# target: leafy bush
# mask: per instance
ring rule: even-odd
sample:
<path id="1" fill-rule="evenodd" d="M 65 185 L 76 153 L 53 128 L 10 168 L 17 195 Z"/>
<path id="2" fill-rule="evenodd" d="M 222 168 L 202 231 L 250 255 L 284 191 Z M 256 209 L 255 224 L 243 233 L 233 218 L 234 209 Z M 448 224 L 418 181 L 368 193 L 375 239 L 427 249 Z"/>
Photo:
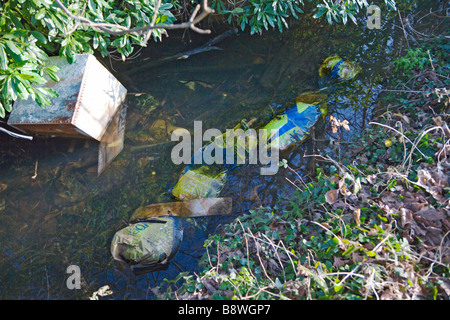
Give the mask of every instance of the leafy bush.
<path id="1" fill-rule="evenodd" d="M 220 14 L 228 15 L 228 23 L 236 22 L 240 27 L 243 32 L 248 25 L 250 28 L 250 34 L 261 33 L 263 29 L 268 30 L 269 26 L 273 28 L 277 27 L 280 32 L 283 32 L 283 27 L 288 28 L 287 18 L 291 15 L 298 20 L 298 13 L 303 13 L 303 11 L 299 5 L 304 3 L 302 1 L 294 0 L 284 0 L 286 1 L 272 0 L 264 1 L 260 0 L 242 1 L 228 2 L 217 0 L 213 0 L 211 6 Z"/>
<path id="2" fill-rule="evenodd" d="M 211 5 L 219 14 L 228 15 L 228 23 L 235 23 L 244 31 L 248 25 L 251 34 L 260 33 L 264 30 L 269 30 L 269 27 L 276 28 L 281 32 L 289 27 L 287 20 L 290 16 L 299 19 L 298 14 L 303 13 L 303 9 L 299 7 L 304 5 L 303 0 L 259 0 L 233 1 L 213 0 Z M 322 1 L 313 1 L 318 3 L 314 10 L 316 12 L 313 17 L 316 18 L 326 17 L 328 23 L 332 24 L 333 22 L 346 24 L 349 17 L 356 25 L 356 16 L 360 10 L 369 6 L 369 3 L 365 0 L 350 0 L 342 1 L 324 0 Z M 385 0 L 384 2 L 393 9 L 396 10 L 395 0 Z M 314 0 L 308 0 L 309 3 Z"/>
<path id="3" fill-rule="evenodd" d="M 30 97 L 41 106 L 50 105 L 48 97 L 58 95 L 54 91 L 43 88 L 35 88 L 35 85 L 45 83 L 49 79 L 58 81 L 57 68 L 49 66 L 45 63 L 49 55 L 57 55 L 66 57 L 69 62 L 73 62 L 77 53 L 92 53 L 97 50 L 104 56 L 108 55 L 108 50 L 115 47 L 123 60 L 133 52 L 133 45 L 145 45 L 144 40 L 145 35 L 125 34 L 114 37 L 98 29 L 80 24 L 69 18 L 54 1 L 46 0 L 11 0 L 3 3 L 0 10 L 0 117 L 5 117 L 5 112 L 10 112 L 13 101 Z M 153 16 L 156 1 L 144 1 L 134 0 L 120 1 L 108 0 L 83 2 L 66 0 L 62 2 L 73 14 L 83 16 L 91 21 L 122 25 L 129 28 L 149 25 Z M 166 1 L 159 8 L 156 23 L 163 24 L 171 24 L 176 20 L 170 10 L 174 7 L 170 1 Z M 152 34 L 155 39 L 161 39 L 163 30 L 155 29 Z"/>
<path id="4" fill-rule="evenodd" d="M 403 57 L 397 58 L 394 62 L 394 66 L 395 66 L 394 70 L 397 72 L 401 71 L 408 72 L 416 69 L 423 70 L 425 63 L 429 62 L 429 58 L 427 52 L 423 50 L 424 49 L 420 48 L 409 49 Z"/>

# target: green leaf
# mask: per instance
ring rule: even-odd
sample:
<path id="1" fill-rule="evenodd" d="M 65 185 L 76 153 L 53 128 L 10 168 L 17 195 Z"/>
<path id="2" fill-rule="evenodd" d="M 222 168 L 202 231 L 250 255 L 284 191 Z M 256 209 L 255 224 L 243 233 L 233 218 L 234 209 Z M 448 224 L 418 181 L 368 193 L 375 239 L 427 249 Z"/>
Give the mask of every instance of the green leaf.
<path id="1" fill-rule="evenodd" d="M 27 99 L 29 95 L 28 91 L 20 79 L 21 78 L 14 77 L 12 83 L 12 85 L 17 94 L 17 97 L 20 99 L 25 100 Z"/>
<path id="2" fill-rule="evenodd" d="M 334 287 L 334 291 L 337 293 L 343 289 L 343 285 L 342 284 L 340 285 L 336 285 L 335 283 Z"/>
<path id="3" fill-rule="evenodd" d="M 94 49 L 97 49 L 99 44 L 98 34 L 96 32 L 93 37 L 93 41 L 92 44 Z"/>
<path id="4" fill-rule="evenodd" d="M 1 102 L 0 103 L 0 118 L 4 118 L 5 116 L 5 110 Z"/>
<path id="5" fill-rule="evenodd" d="M 11 112 L 11 110 L 12 104 L 10 103 L 5 103 L 7 104 L 3 106 L 4 108 L 7 112 Z M 1 105 L 1 101 L 0 103 Z"/>
<path id="6" fill-rule="evenodd" d="M 377 254 L 373 251 L 369 251 L 368 250 L 367 255 L 371 257 L 375 257 L 376 255 Z"/>
<path id="7" fill-rule="evenodd" d="M 24 29 L 24 27 L 22 23 L 21 23 L 19 18 L 17 18 L 13 13 L 12 15 L 11 13 L 10 18 L 13 22 L 15 26 L 19 29 Z"/>
<path id="8" fill-rule="evenodd" d="M 14 102 L 17 98 L 17 93 L 12 85 L 12 81 L 11 77 L 8 77 L 4 84 L 3 90 L 3 96 L 6 97 L 11 97 L 11 98 Z"/>
<path id="9" fill-rule="evenodd" d="M 351 19 L 355 25 L 357 25 L 357 21 L 353 14 L 349 12 L 348 11 L 348 15 Z"/>
<path id="10" fill-rule="evenodd" d="M 6 53 L 2 44 L 0 44 L 0 69 L 2 70 L 6 70 L 8 66 L 8 58 Z"/>
<path id="11" fill-rule="evenodd" d="M 56 81 L 54 82 L 58 82 L 60 79 L 58 75 L 52 70 L 48 67 L 47 66 L 46 71 L 51 80 Z"/>
<path id="12" fill-rule="evenodd" d="M 40 107 L 43 107 L 47 105 L 51 105 L 51 102 L 49 98 L 42 92 L 38 89 L 43 89 L 41 88 L 37 88 L 37 90 L 34 90 L 35 95 L 31 94 L 31 95 L 33 99 L 37 102 Z"/>
<path id="13" fill-rule="evenodd" d="M 22 53 L 16 45 L 15 45 L 13 41 L 9 40 L 8 40 L 6 41 L 5 42 L 6 46 L 9 50 L 15 54 L 20 56 Z"/>
<path id="14" fill-rule="evenodd" d="M 317 19 L 318 18 L 319 18 L 324 14 L 326 13 L 326 10 L 322 10 L 313 15 L 313 18 Z"/>
<path id="15" fill-rule="evenodd" d="M 42 87 L 35 89 L 40 92 L 41 92 L 47 96 L 52 97 L 59 97 L 59 94 L 54 90 L 49 88 L 43 87 Z"/>
<path id="16" fill-rule="evenodd" d="M 329 24 L 332 24 L 332 20 L 331 13 L 329 10 L 326 14 L 327 20 Z"/>
<path id="17" fill-rule="evenodd" d="M 37 31 L 33 30 L 32 32 L 31 30 L 31 33 L 33 36 L 34 37 L 40 42 L 44 44 L 48 43 L 47 42 L 47 40 L 45 36 L 41 33 Z"/>
<path id="18" fill-rule="evenodd" d="M 46 12 L 45 8 L 42 8 L 36 13 L 35 18 L 36 20 L 40 20 L 45 17 L 46 13 Z"/>

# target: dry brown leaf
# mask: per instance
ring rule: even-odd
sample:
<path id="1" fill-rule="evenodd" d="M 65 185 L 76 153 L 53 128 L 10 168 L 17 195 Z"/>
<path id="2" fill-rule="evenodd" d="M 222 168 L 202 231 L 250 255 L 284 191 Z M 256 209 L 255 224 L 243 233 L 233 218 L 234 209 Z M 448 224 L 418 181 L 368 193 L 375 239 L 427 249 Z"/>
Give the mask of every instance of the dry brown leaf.
<path id="1" fill-rule="evenodd" d="M 346 187 L 348 186 L 344 183 L 343 183 L 339 185 L 341 186 L 340 187 L 339 189 L 342 195 L 346 196 L 347 197 L 351 195 L 353 193 Z"/>
<path id="2" fill-rule="evenodd" d="M 360 214 L 361 210 L 359 208 L 355 210 L 354 209 L 353 216 L 355 221 L 358 227 L 359 225 L 360 227 Z"/>
<path id="3" fill-rule="evenodd" d="M 439 116 L 437 117 L 432 118 L 436 125 L 441 126 L 443 125 L 443 122 L 441 117 Z"/>
<path id="4" fill-rule="evenodd" d="M 340 266 L 345 266 L 347 263 L 347 261 L 335 256 L 334 259 L 333 266 L 337 268 L 342 267 Z"/>
<path id="5" fill-rule="evenodd" d="M 349 131 L 350 129 L 348 124 L 350 123 L 346 120 L 344 120 L 340 122 L 340 124 L 345 130 Z"/>
<path id="6" fill-rule="evenodd" d="M 433 221 L 437 221 L 445 219 L 445 215 L 442 213 L 434 209 L 425 209 L 415 214 L 415 217 L 422 218 L 426 220 Z"/>
<path id="7" fill-rule="evenodd" d="M 325 199 L 327 202 L 327 203 L 331 205 L 334 204 L 338 197 L 338 194 L 339 190 L 337 189 L 332 189 L 334 190 L 329 190 L 325 195 Z"/>

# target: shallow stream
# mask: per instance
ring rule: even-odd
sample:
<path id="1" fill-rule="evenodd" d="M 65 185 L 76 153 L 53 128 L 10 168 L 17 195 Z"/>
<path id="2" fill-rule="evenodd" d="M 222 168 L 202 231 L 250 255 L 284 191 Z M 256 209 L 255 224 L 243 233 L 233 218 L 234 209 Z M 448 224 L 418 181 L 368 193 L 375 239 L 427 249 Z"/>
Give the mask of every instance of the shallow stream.
<path id="1" fill-rule="evenodd" d="M 284 108 L 299 94 L 318 89 L 318 67 L 326 57 L 337 54 L 355 61 L 363 68 L 356 80 L 329 95 L 328 114 L 350 122 L 349 135 L 357 134 L 368 123 L 380 89 L 379 80 L 386 75 L 382 72 L 404 40 L 396 13 L 388 21 L 386 12 L 382 11 L 381 29 L 368 30 L 364 19 L 358 20 L 358 25 L 332 26 L 305 15 L 282 34 L 277 31 L 251 36 L 241 32 L 230 36 L 216 45 L 223 50 L 211 50 L 153 67 L 144 67 L 149 62 L 199 47 L 228 29 L 217 28 L 212 36 L 207 36 L 184 32 L 173 32 L 161 43 L 152 43 L 133 59 L 124 63 L 113 59 L 103 59 L 104 63 L 128 89 L 125 148 L 98 178 L 96 174 L 97 147 L 91 142 L 57 138 L 36 138 L 31 142 L 14 139 L 2 134 L 0 139 L 0 299 L 86 299 L 102 286 L 109 285 L 113 292 L 109 299 L 149 299 L 153 297 L 152 288 L 176 277 L 181 271 L 196 272 L 198 259 L 204 252 L 203 243 L 207 236 L 238 215 L 260 206 L 275 205 L 278 200 L 287 200 L 296 188 L 287 179 L 295 182 L 296 174 L 282 167 L 275 176 L 260 176 L 258 166 L 247 166 L 233 171 L 221 195 L 233 197 L 233 215 L 186 219 L 183 244 L 167 270 L 135 276 L 129 269 L 120 270 L 115 264 L 109 251 L 112 237 L 126 222 L 136 208 L 153 203 L 173 201 L 170 192 L 184 167 L 172 164 L 170 134 L 177 126 L 193 131 L 193 121 L 202 121 L 203 130 L 216 128 L 224 132 L 244 119 L 256 119 L 256 123 L 262 123 Z M 280 155 L 306 181 L 317 163 L 304 155 L 331 148 L 329 123 L 320 119 L 306 143 Z M 80 267 L 82 280 L 81 289 L 68 290 L 66 282 L 69 275 L 66 270 L 71 264 Z"/>

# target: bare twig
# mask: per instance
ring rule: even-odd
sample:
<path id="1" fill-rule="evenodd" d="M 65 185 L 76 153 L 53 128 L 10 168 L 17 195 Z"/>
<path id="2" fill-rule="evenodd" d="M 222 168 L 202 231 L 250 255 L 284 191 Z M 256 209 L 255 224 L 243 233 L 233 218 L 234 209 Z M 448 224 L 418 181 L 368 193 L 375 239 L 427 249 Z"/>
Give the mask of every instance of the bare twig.
<path id="1" fill-rule="evenodd" d="M 402 133 L 395 129 L 391 127 L 390 126 L 375 122 L 374 123 L 373 121 L 368 124 L 374 124 L 385 127 L 392 130 L 397 133 L 401 135 L 403 139 L 407 140 L 409 142 L 414 145 L 412 141 Z M 427 159 L 426 155 L 424 155 L 417 147 L 417 149 L 425 159 L 426 157 Z"/>
<path id="2" fill-rule="evenodd" d="M 38 160 L 36 160 L 35 167 L 34 176 L 33 174 L 32 179 L 35 179 L 37 176 L 37 170 L 38 164 Z"/>
<path id="3" fill-rule="evenodd" d="M 401 15 L 400 10 L 398 10 L 399 18 L 400 22 L 401 22 L 405 38 L 405 39 L 407 43 L 408 48 L 409 47 L 409 43 L 407 35 L 404 24 L 403 25 L 403 21 Z"/>
<path id="4" fill-rule="evenodd" d="M 133 28 L 129 28 L 116 24 L 94 22 L 86 18 L 72 14 L 68 8 L 66 8 L 60 0 L 55 0 L 56 4 L 60 7 L 67 16 L 77 22 L 90 27 L 95 28 L 112 35 L 137 34 L 147 32 L 147 36 L 149 37 L 150 30 L 157 29 L 165 29 L 169 30 L 180 29 L 185 29 L 189 28 L 198 33 L 205 34 L 210 34 L 212 30 L 198 28 L 196 25 L 208 15 L 215 11 L 208 6 L 207 0 L 203 0 L 202 4 L 197 5 L 187 22 L 176 24 L 155 24 L 157 14 L 154 14 L 152 23 L 148 26 Z M 160 0 L 155 8 L 155 12 L 157 12 L 160 4 Z M 201 13 L 198 12 L 202 9 Z"/>
<path id="5" fill-rule="evenodd" d="M 434 67 L 430 53 L 430 52 L 428 49 L 427 51 L 430 63 L 434 72 L 435 72 L 435 67 Z"/>
<path id="6" fill-rule="evenodd" d="M 64 36 L 68 36 L 69 35 L 77 30 L 80 24 L 80 21 L 76 21 L 76 22 L 73 28 L 69 31 L 63 34 Z M 86 3 L 85 3 L 81 12 L 81 16 L 85 15 L 84 14 L 85 9 L 86 7 Z"/>
<path id="7" fill-rule="evenodd" d="M 161 3 L 162 0 L 158 0 L 158 1 L 155 7 L 151 23 L 150 23 L 149 27 L 154 27 L 154 25 L 155 25 L 158 13 Z M 144 42 L 145 43 L 147 43 L 153 32 L 153 29 L 149 29 L 145 37 Z"/>

